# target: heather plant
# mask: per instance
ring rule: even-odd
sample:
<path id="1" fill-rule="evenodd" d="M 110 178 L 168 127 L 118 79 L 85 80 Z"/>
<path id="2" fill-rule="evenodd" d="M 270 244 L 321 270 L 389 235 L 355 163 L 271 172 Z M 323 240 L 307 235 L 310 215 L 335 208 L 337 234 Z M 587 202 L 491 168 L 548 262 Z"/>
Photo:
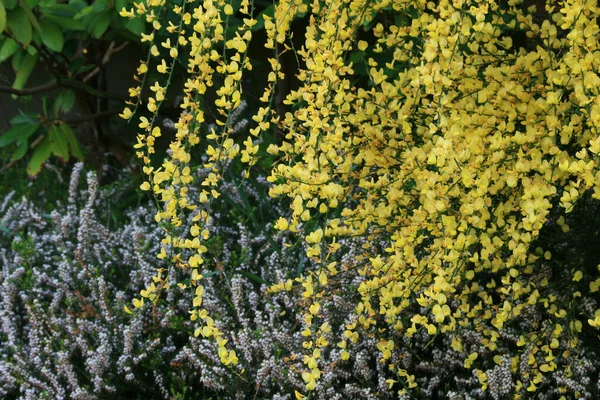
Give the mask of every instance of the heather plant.
<path id="1" fill-rule="evenodd" d="M 110 232 L 102 221 L 108 213 L 96 211 L 107 196 L 115 196 L 120 193 L 104 193 L 99 197 L 96 175 L 92 173 L 87 174 L 87 191 L 79 192 L 79 181 L 82 165 L 78 163 L 71 178 L 68 202 L 59 206 L 48 216 L 24 198 L 8 207 L 4 203 L 2 221 L 7 231 L 2 237 L 2 304 L 1 311 L 3 340 L 1 348 L 2 358 L 2 396 L 10 398 L 94 398 L 116 392 L 116 387 L 120 389 L 119 395 L 126 396 L 122 391 L 127 386 L 118 382 L 138 381 L 140 394 L 148 390 L 142 383 L 150 378 L 153 383 L 155 378 L 150 370 L 135 376 L 130 367 L 148 363 L 146 348 L 152 349 L 153 338 L 135 342 L 143 330 L 144 320 L 130 322 L 122 318 L 123 289 L 149 278 L 155 272 L 140 252 L 146 240 L 150 243 L 155 232 L 142 228 L 145 217 L 143 211 L 133 212 L 134 222 L 119 232 Z M 137 270 L 126 270 L 127 265 L 137 265 Z M 131 280 L 125 278 L 130 274 Z"/>
<path id="2" fill-rule="evenodd" d="M 598 266 L 553 262 L 553 253 L 561 253 L 540 232 L 556 225 L 568 230 L 565 219 L 583 196 L 600 197 L 598 114 L 598 8 L 596 2 L 585 0 L 551 1 L 541 11 L 523 1 L 311 1 L 280 1 L 256 18 L 253 1 L 215 1 L 172 3 L 157 0 L 120 13 L 127 18 L 145 18 L 154 28 L 143 38 L 151 43 L 149 58 L 137 69 L 140 76 L 155 68 L 165 78 L 148 84 L 155 95 L 143 104 L 138 96 L 121 115 L 130 120 L 141 105 L 155 115 L 166 97 L 173 72 L 181 63 L 189 76 L 183 86 L 182 110 L 168 156 L 158 165 L 152 164 L 156 138 L 163 135 L 154 118 L 139 117 L 138 155 L 148 180 L 140 188 L 151 192 L 161 205 L 154 219 L 165 231 L 158 257 L 174 268 L 189 272 L 194 296 L 189 312 L 197 326 L 193 336 L 215 339 L 219 359 L 226 368 L 240 369 L 240 355 L 206 305 L 203 272 L 209 260 L 213 203 L 222 195 L 221 182 L 231 159 L 246 165 L 244 177 L 261 172 L 256 163 L 265 153 L 274 156 L 269 177 L 271 198 L 287 198 L 291 213 L 275 220 L 274 228 L 302 240 L 307 265 L 270 286 L 270 293 L 288 292 L 303 315 L 299 339 L 304 349 L 301 369 L 289 364 L 306 385 L 295 397 L 332 388 L 326 372 L 339 349 L 339 363 L 359 360 L 352 348 L 374 340 L 379 354 L 370 371 L 381 371 L 389 388 L 399 395 L 428 397 L 433 393 L 472 397 L 543 396 L 593 397 L 597 366 L 585 356 L 597 346 L 600 311 L 597 304 Z M 244 79 L 256 63 L 247 56 L 257 27 L 264 29 L 264 46 L 273 51 L 265 64 L 271 66 L 249 136 L 240 138 L 233 134 L 231 116 L 244 100 Z M 325 311 L 337 293 L 353 304 L 344 325 L 333 325 Z M 201 182 L 199 195 L 190 190 L 197 153 L 204 153 L 203 167 L 212 170 Z M 162 291 L 152 284 L 133 303 L 136 308 L 157 300 Z M 279 59 L 285 52 L 293 52 L 297 62 L 295 74 L 283 69 Z M 292 25 L 301 19 L 305 24 L 301 46 L 292 37 Z M 165 25 L 157 17 L 171 8 L 179 17 Z M 470 394 L 452 390 L 450 375 L 456 376 L 453 384 L 472 387 Z M 280 132 L 281 141 L 267 145 L 263 139 L 272 132 Z M 295 81 L 297 89 L 279 93 L 285 79 Z M 180 282 L 159 279 L 163 291 Z M 435 373 L 445 363 L 455 368 L 445 374 Z M 349 244 L 348 240 L 362 240 L 358 252 Z M 430 357 L 432 361 L 419 361 L 410 353 Z M 277 100 L 290 109 L 280 114 Z M 243 21 L 230 29 L 229 20 Z M 166 30 L 168 38 L 155 39 Z"/>
<path id="3" fill-rule="evenodd" d="M 302 327 L 304 320 L 294 296 L 287 292 L 264 296 L 270 282 L 285 280 L 294 264 L 302 271 L 316 266 L 301 253 L 306 250 L 288 246 L 293 237 L 287 233 L 264 234 L 271 229 L 252 222 L 247 204 L 278 214 L 286 211 L 260 194 L 267 189 L 265 180 L 224 182 L 222 199 L 215 204 L 214 223 L 209 228 L 214 241 L 208 244 L 214 258 L 207 263 L 213 271 L 206 273 L 204 303 L 236 353 L 240 354 L 244 369 L 223 368 L 211 340 L 190 335 L 196 327 L 184 316 L 193 295 L 180 287 L 168 292 L 135 318 L 124 312 L 122 306 L 164 267 L 148 250 L 156 250 L 161 231 L 154 221 L 154 208 L 150 203 L 128 210 L 124 223 L 114 227 L 106 200 L 123 198 L 129 189 L 125 186 L 98 187 L 96 174 L 88 173 L 84 180 L 81 165 L 75 166 L 66 203 L 58 203 L 50 215 L 27 199 L 16 199 L 13 192 L 0 204 L 0 223 L 8 228 L 1 233 L 2 276 L 0 280 L 2 335 L 0 363 L 2 396 L 8 398 L 200 398 L 217 395 L 226 398 L 290 398 L 289 394 L 304 387 L 304 382 L 294 373 L 303 369 Z M 379 361 L 378 338 L 364 335 L 345 349 L 338 347 L 323 352 L 323 379 L 315 389 L 316 398 L 394 398 L 394 392 L 387 381 L 395 376 Z M 393 361 L 414 372 L 423 397 L 485 398 L 477 377 L 462 366 L 449 338 L 439 337 L 434 341 L 421 331 L 411 341 L 398 336 L 405 350 Z M 347 288 L 356 288 L 365 278 L 346 273 L 321 300 L 323 320 L 332 327 L 327 340 L 343 335 L 346 325 L 357 320 L 352 314 L 358 294 Z M 581 397 L 594 398 L 598 388 L 593 387 L 599 367 L 591 343 L 586 352 L 572 351 L 573 376 L 567 377 L 558 371 L 549 375 L 549 382 L 539 388 L 539 398 L 556 398 L 559 383 L 579 392 Z M 572 266 L 580 266 L 594 259 L 576 250 L 578 242 L 595 228 L 595 221 L 577 222 L 594 211 L 590 203 L 554 226 L 560 231 L 572 225 L 569 237 L 549 232 L 564 249 L 554 255 L 572 260 Z M 492 398 L 507 398 L 514 388 L 509 371 L 489 359 L 489 393 Z M 339 240 L 348 263 L 373 244 L 362 238 Z M 491 354 L 481 343 L 482 335 L 465 327 L 456 332 L 465 346 L 480 351 L 483 358 Z M 509 355 L 519 329 L 505 332 L 496 342 Z M 521 323 L 526 326 L 537 323 L 544 314 L 532 313 Z M 170 278 L 185 282 L 186 272 L 174 269 Z M 198 183 L 210 173 L 209 168 L 197 171 Z M 583 303 L 589 309 L 596 307 L 592 298 Z M 530 368 L 525 362 L 517 367 L 524 373 Z M 560 272 L 561 263 L 548 267 Z M 191 186 L 196 195 L 202 189 Z"/>
<path id="4" fill-rule="evenodd" d="M 291 264 L 302 258 L 303 250 L 289 244 L 291 237 L 285 233 L 270 234 L 272 227 L 254 223 L 245 207 L 250 204 L 277 213 L 286 212 L 275 204 L 265 205 L 266 180 L 224 182 L 222 199 L 214 205 L 215 209 L 230 212 L 213 212 L 213 224 L 207 227 L 215 241 L 207 243 L 213 258 L 206 261 L 213 271 L 204 274 L 204 304 L 231 347 L 244 361 L 244 368 L 227 368 L 222 365 L 212 339 L 192 336 L 196 325 L 184 316 L 195 294 L 188 289 L 191 284 L 187 271 L 168 268 L 152 255 L 159 250 L 161 229 L 154 221 L 155 208 L 150 202 L 128 210 L 124 222 L 114 227 L 106 200 L 124 198 L 130 188 L 125 185 L 100 188 L 96 173 L 83 174 L 82 164 L 77 164 L 70 179 L 68 198 L 49 214 L 26 198 L 16 199 L 12 192 L 0 206 L 0 222 L 7 228 L 0 233 L 2 270 L 0 281 L 2 338 L 0 349 L 0 394 L 4 398 L 199 398 L 214 396 L 245 399 L 250 393 L 258 398 L 285 398 L 305 385 L 293 372 L 302 370 L 304 349 L 300 340 L 303 320 L 293 296 L 286 292 L 264 296 L 269 283 L 286 279 Z M 383 398 L 393 396 L 385 382 L 391 376 L 376 360 L 376 341 L 372 338 L 357 343 L 351 351 L 357 362 L 340 361 L 338 348 L 322 355 L 330 364 L 324 368 L 326 384 L 316 392 L 325 398 Z M 124 311 L 124 305 L 150 282 L 165 274 L 181 284 L 166 293 L 133 317 Z M 324 318 L 333 327 L 342 330 L 354 305 L 340 288 L 324 304 Z M 210 169 L 199 169 L 195 176 L 199 182 L 210 174 Z M 358 240 L 344 243 L 351 248 L 359 248 L 364 241 Z M 189 190 L 198 196 L 202 188 L 192 185 Z M 357 285 L 349 274 L 343 285 Z M 232 218 L 234 208 L 238 210 L 239 218 Z"/>

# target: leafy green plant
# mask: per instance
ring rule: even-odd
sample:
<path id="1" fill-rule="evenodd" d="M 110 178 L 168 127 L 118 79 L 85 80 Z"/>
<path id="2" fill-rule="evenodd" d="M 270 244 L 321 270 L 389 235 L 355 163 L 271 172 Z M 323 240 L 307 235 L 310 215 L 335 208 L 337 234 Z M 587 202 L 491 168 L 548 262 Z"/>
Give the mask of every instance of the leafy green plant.
<path id="1" fill-rule="evenodd" d="M 72 158 L 83 159 L 83 154 L 72 128 L 66 123 L 58 119 L 51 118 L 47 113 L 46 107 L 44 107 L 44 116 L 23 113 L 11 119 L 11 128 L 0 137 L 0 147 L 11 146 L 15 148 L 10 160 L 13 163 L 23 158 L 31 147 L 32 151 L 27 166 L 27 171 L 30 176 L 37 175 L 48 158 L 53 155 L 65 162 Z M 52 115 L 55 117 L 60 116 L 63 111 L 67 111 L 73 106 L 74 98 L 73 90 L 62 91 L 55 101 Z"/>
<path id="2" fill-rule="evenodd" d="M 128 5 L 130 0 L 106 1 L 75 0 L 67 2 L 55 0 L 0 0 L 0 63 L 9 63 L 15 73 L 11 86 L 0 86 L 0 92 L 9 93 L 15 100 L 37 95 L 53 94 L 43 98 L 43 113 L 20 114 L 11 119 L 9 129 L 0 136 L 0 147 L 10 146 L 11 154 L 7 167 L 11 166 L 28 154 L 27 172 L 31 177 L 37 175 L 47 159 L 53 155 L 64 162 L 72 158 L 83 159 L 83 154 L 72 127 L 82 122 L 103 119 L 117 114 L 119 109 L 109 109 L 109 100 L 123 101 L 127 97 L 107 93 L 106 86 L 105 68 L 111 57 L 132 42 L 138 42 L 140 34 L 145 29 L 145 21 L 139 20 L 124 23 L 116 11 Z M 75 103 L 90 99 L 94 105 L 93 109 L 77 118 L 67 118 Z M 34 71 L 45 68 L 47 81 L 37 86 L 26 87 Z M 47 107 L 50 97 L 52 108 Z"/>

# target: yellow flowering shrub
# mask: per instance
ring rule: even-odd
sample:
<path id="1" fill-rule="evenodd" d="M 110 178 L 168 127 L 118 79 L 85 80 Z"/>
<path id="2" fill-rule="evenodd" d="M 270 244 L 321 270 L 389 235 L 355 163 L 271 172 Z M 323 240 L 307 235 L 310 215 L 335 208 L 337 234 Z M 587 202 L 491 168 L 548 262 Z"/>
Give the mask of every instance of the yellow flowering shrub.
<path id="1" fill-rule="evenodd" d="M 481 344 L 493 355 L 505 330 L 531 309 L 541 310 L 549 322 L 519 334 L 510 367 L 514 373 L 523 355 L 532 373 L 516 380 L 517 398 L 535 390 L 548 372 L 562 367 L 568 378 L 570 365 L 560 362 L 577 343 L 583 324 L 598 336 L 600 309 L 591 314 L 575 310 L 582 292 L 553 292 L 542 271 L 553 250 L 536 245 L 543 226 L 569 212 L 586 192 L 600 199 L 600 95 L 600 49 L 597 2 L 589 0 L 552 1 L 538 12 L 525 1 L 426 0 L 299 0 L 275 2 L 272 14 L 261 13 L 266 47 L 272 55 L 263 63 L 270 68 L 248 137 L 234 138 L 230 116 L 244 98 L 243 81 L 254 70 L 247 53 L 258 22 L 252 1 L 209 0 L 174 5 L 160 0 L 150 0 L 120 14 L 127 18 L 146 18 L 154 30 L 143 37 L 151 46 L 148 58 L 137 71 L 140 82 L 152 67 L 165 78 L 149 84 L 153 95 L 142 104 L 139 88 L 132 90 L 132 100 L 122 117 L 131 118 L 143 106 L 155 117 L 139 117 L 137 152 L 147 178 L 140 188 L 151 191 L 161 206 L 155 220 L 166 228 L 161 257 L 169 267 L 189 271 L 194 300 L 190 307 L 191 318 L 199 322 L 195 334 L 215 338 L 222 363 L 235 366 L 240 361 L 203 306 L 202 274 L 212 199 L 218 197 L 225 160 L 236 159 L 245 165 L 247 177 L 263 153 L 276 157 L 269 177 L 271 197 L 288 199 L 291 213 L 276 220 L 274 228 L 301 236 L 313 267 L 272 286 L 269 292 L 293 291 L 304 316 L 304 371 L 299 371 L 308 393 L 319 384 L 321 354 L 337 344 L 342 361 L 350 358 L 348 350 L 362 335 L 377 338 L 381 359 L 398 377 L 388 382 L 403 391 L 418 390 L 414 374 L 393 362 L 403 351 L 400 338 L 411 338 L 418 333 L 452 336 L 452 347 L 466 368 L 474 370 L 484 391 L 489 383 L 477 352 L 467 352 L 456 332 L 467 327 L 481 335 Z M 162 135 L 155 118 L 180 60 L 186 73 L 180 115 L 168 154 L 160 166 L 151 164 L 156 138 Z M 342 274 L 357 274 L 355 321 L 342 327 L 343 334 L 330 343 L 332 327 L 322 320 L 322 298 L 353 289 L 335 286 Z M 192 180 L 193 148 L 200 145 L 206 158 L 204 167 L 213 168 L 199 197 L 189 199 L 187 187 Z M 570 271 L 571 281 L 588 294 L 598 292 L 598 269 Z M 282 100 L 290 111 L 278 116 L 273 105 L 278 84 L 285 79 L 298 83 Z M 339 241 L 359 236 L 366 240 L 360 255 L 348 260 Z M 283 69 L 279 59 L 283 52 L 295 52 L 297 71 Z M 297 19 L 306 24 L 300 48 L 295 46 L 291 28 Z M 261 147 L 261 136 L 274 128 L 283 134 L 280 142 Z M 156 300 L 157 286 L 153 283 L 134 304 Z M 169 7 L 179 18 L 163 26 L 159 17 Z M 159 273 L 154 282 L 164 289 L 177 282 L 164 282 Z M 211 129 L 205 128 L 208 110 L 215 110 Z M 232 29 L 227 23 L 234 14 L 241 22 Z M 492 359 L 502 365 L 502 353 Z M 183 230 L 189 217 L 194 223 Z"/>

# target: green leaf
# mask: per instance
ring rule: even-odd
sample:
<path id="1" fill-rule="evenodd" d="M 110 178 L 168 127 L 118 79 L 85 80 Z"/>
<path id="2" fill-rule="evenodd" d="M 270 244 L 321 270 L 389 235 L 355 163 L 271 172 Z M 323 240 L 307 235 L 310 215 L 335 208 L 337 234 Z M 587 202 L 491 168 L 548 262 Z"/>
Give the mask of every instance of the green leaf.
<path id="1" fill-rule="evenodd" d="M 202 273 L 203 278 L 205 278 L 215 276 L 218 274 L 218 271 L 209 271 L 205 273 Z"/>
<path id="2" fill-rule="evenodd" d="M 115 0 L 115 10 L 119 13 L 122 9 L 127 7 L 129 3 L 129 0 Z"/>
<path id="3" fill-rule="evenodd" d="M 80 58 L 73 60 L 68 66 L 68 70 L 71 74 L 75 75 L 80 74 L 86 73 L 85 72 L 93 70 L 97 66 L 94 64 L 84 64 L 84 60 Z"/>
<path id="4" fill-rule="evenodd" d="M 82 9 L 74 15 L 73 19 L 80 19 L 84 17 L 93 11 L 93 6 L 89 6 Z"/>
<path id="5" fill-rule="evenodd" d="M 68 161 L 69 157 L 69 145 L 67 139 L 63 133 L 61 128 L 57 125 L 53 125 L 50 130 L 49 133 L 50 146 L 52 153 L 58 157 L 64 162 Z"/>
<path id="6" fill-rule="evenodd" d="M 0 224 L 0 231 L 1 231 L 7 234 L 11 235 L 15 235 L 14 233 L 9 230 L 9 229 L 4 226 L 5 225 Z"/>
<path id="7" fill-rule="evenodd" d="M 75 95 L 74 91 L 70 89 L 66 89 L 61 92 L 57 98 L 55 102 L 55 114 L 58 114 L 57 106 L 64 111 L 68 111 L 72 109 L 75 101 Z"/>
<path id="8" fill-rule="evenodd" d="M 43 164 L 47 161 L 51 154 L 50 142 L 47 136 L 36 146 L 30 158 L 26 169 L 29 176 L 34 177 L 41 171 Z"/>
<path id="9" fill-rule="evenodd" d="M 18 70 L 24 57 L 26 53 L 25 51 L 20 48 L 14 53 L 12 57 L 11 62 L 13 70 Z"/>
<path id="10" fill-rule="evenodd" d="M 236 272 L 245 277 L 257 283 L 262 284 L 267 284 L 267 281 L 266 281 L 262 278 L 256 275 L 246 271 L 241 270 L 237 270 Z"/>
<path id="11" fill-rule="evenodd" d="M 270 17 L 273 18 L 274 12 L 274 6 L 272 5 L 268 7 L 256 17 L 257 22 L 251 29 L 251 31 L 257 31 L 261 30 L 264 26 L 265 21 L 264 17 L 265 15 Z"/>
<path id="12" fill-rule="evenodd" d="M 0 63 L 5 61 L 13 55 L 19 48 L 19 47 L 18 43 L 11 38 L 6 38 L 2 44 L 2 46 L 0 49 Z"/>
<path id="13" fill-rule="evenodd" d="M 49 16 L 53 16 L 67 18 L 72 18 L 79 12 L 78 8 L 70 4 L 56 4 L 52 5 L 40 5 L 40 11 L 46 18 Z"/>
<path id="14" fill-rule="evenodd" d="M 126 29 L 134 34 L 139 37 L 141 36 L 141 33 L 145 32 L 146 26 L 146 22 L 141 18 L 136 18 L 129 20 L 129 21 L 125 26 Z"/>
<path id="15" fill-rule="evenodd" d="M 301 256 L 301 258 L 297 268 L 297 276 L 298 276 L 302 275 L 303 271 L 304 271 L 307 260 L 307 259 L 303 252 Z"/>
<path id="16" fill-rule="evenodd" d="M 81 21 L 77 20 L 67 17 L 51 15 L 46 15 L 43 20 L 48 20 L 56 24 L 64 29 L 71 30 L 80 31 L 85 30 L 85 27 Z"/>
<path id="17" fill-rule="evenodd" d="M 4 6 L 3 1 L 0 1 L 0 33 L 3 32 L 6 26 L 6 11 Z"/>
<path id="18" fill-rule="evenodd" d="M 28 141 L 22 141 L 17 148 L 17 150 L 13 154 L 11 158 L 11 161 L 16 161 L 21 159 L 26 153 L 29 147 L 29 145 Z"/>
<path id="19" fill-rule="evenodd" d="M 42 96 L 42 105 L 43 115 L 48 115 L 48 97 L 44 96 L 43 98 Z"/>
<path id="20" fill-rule="evenodd" d="M 45 45 L 50 49 L 57 52 L 61 52 L 63 48 L 64 44 L 64 37 L 62 31 L 58 25 L 51 21 L 45 18 L 41 21 L 42 31 L 42 40 Z"/>
<path id="21" fill-rule="evenodd" d="M 31 48 L 35 49 L 43 46 L 42 35 L 41 33 L 36 30 L 33 31 L 32 44 L 33 42 L 36 46 L 31 45 L 28 47 L 28 51 Z"/>
<path id="22" fill-rule="evenodd" d="M 37 31 L 41 33 L 42 31 L 41 27 L 35 16 L 32 11 L 27 1 L 19 0 L 19 3 L 26 14 L 31 24 Z M 35 7 L 35 5 L 31 6 L 31 7 Z"/>
<path id="23" fill-rule="evenodd" d="M 111 13 L 109 12 L 104 12 L 99 18 L 94 21 L 94 24 L 92 33 L 94 37 L 95 38 L 99 38 L 105 33 L 109 26 L 111 18 Z"/>
<path id="24" fill-rule="evenodd" d="M 10 122 L 13 126 L 16 125 L 21 124 L 34 125 L 38 123 L 39 115 L 35 113 L 25 113 L 19 110 L 20 115 L 17 115 L 10 120 Z"/>
<path id="25" fill-rule="evenodd" d="M 11 10 L 15 8 L 17 4 L 18 0 L 4 0 L 3 2 L 6 10 Z"/>
<path id="26" fill-rule="evenodd" d="M 66 139 L 68 143 L 70 152 L 71 156 L 72 155 L 79 160 L 83 160 L 84 156 L 82 151 L 80 147 L 74 132 L 71 127 L 67 123 L 62 122 L 58 125 L 63 135 Z"/>
<path id="27" fill-rule="evenodd" d="M 95 0 L 93 4 L 93 11 L 97 13 L 100 13 L 107 9 L 107 0 Z"/>
<path id="28" fill-rule="evenodd" d="M 24 46 L 28 46 L 31 41 L 32 37 L 32 27 L 30 22 L 25 11 L 21 8 L 17 8 L 7 12 L 7 28 L 11 31 L 13 36 L 16 41 L 24 45 Z"/>
<path id="29" fill-rule="evenodd" d="M 27 46 L 26 51 L 29 55 L 33 56 L 37 55 L 38 52 L 36 48 L 35 47 L 30 45 L 31 46 Z M 35 32 L 34 39 L 35 41 L 35 36 L 40 34 L 36 33 L 38 32 Z M 41 38 L 40 41 L 41 43 Z M 38 44 L 37 42 L 36 44 Z"/>
<path id="30" fill-rule="evenodd" d="M 37 131 L 40 125 L 38 122 L 34 125 L 22 124 L 14 126 L 9 130 L 4 133 L 0 138 L 0 148 L 10 144 L 14 142 L 21 142 L 25 141 Z"/>
<path id="31" fill-rule="evenodd" d="M 15 80 L 12 86 L 13 89 L 23 89 L 37 61 L 38 55 L 33 55 L 26 53 L 17 71 Z M 15 99 L 19 96 L 13 95 L 13 99 Z"/>

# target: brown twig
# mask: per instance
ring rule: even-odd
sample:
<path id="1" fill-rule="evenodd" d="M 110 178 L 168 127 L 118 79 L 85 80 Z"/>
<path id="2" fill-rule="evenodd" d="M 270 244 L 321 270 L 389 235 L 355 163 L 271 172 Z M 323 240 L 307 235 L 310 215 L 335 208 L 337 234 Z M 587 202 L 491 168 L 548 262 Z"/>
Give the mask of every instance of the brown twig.
<path id="1" fill-rule="evenodd" d="M 82 79 L 82 82 L 87 82 L 100 72 L 101 68 L 105 66 L 109 61 L 112 55 L 120 51 L 128 45 L 128 41 L 115 48 L 115 43 L 116 42 L 112 41 L 109 46 L 102 59 L 101 66 L 98 66 Z"/>
<path id="2" fill-rule="evenodd" d="M 127 100 L 127 97 L 113 94 L 90 87 L 84 83 L 72 79 L 62 80 L 57 79 L 55 81 L 35 87 L 22 89 L 16 89 L 6 86 L 0 86 L 0 92 L 10 93 L 19 96 L 27 96 L 46 92 L 58 88 L 64 87 L 84 91 L 96 96 L 122 101 Z"/>
<path id="3" fill-rule="evenodd" d="M 32 95 L 49 91 L 59 87 L 58 82 L 54 81 L 49 83 L 35 87 L 23 89 L 15 89 L 11 87 L 4 86 L 0 86 L 0 92 L 10 93 L 19 96 L 25 96 Z"/>
<path id="4" fill-rule="evenodd" d="M 113 109 L 93 114 L 85 115 L 75 118 L 65 119 L 64 122 L 71 125 L 76 125 L 80 123 L 102 118 L 113 115 L 117 114 L 123 111 L 122 107 L 117 109 Z"/>
<path id="5" fill-rule="evenodd" d="M 32 149 L 34 148 L 43 140 L 44 136 L 45 135 L 42 135 L 38 137 L 31 143 L 30 148 Z"/>

